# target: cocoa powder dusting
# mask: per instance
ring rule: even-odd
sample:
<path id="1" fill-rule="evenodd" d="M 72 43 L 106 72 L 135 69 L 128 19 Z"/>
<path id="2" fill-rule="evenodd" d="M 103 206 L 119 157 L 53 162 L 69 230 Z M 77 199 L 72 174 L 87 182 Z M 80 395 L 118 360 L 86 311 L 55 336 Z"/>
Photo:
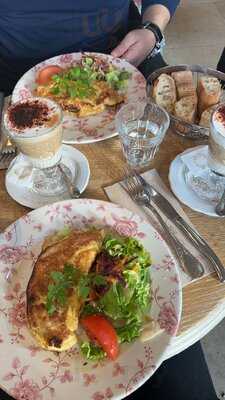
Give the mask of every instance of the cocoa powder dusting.
<path id="1" fill-rule="evenodd" d="M 41 126 L 49 120 L 49 108 L 47 105 L 36 100 L 29 101 L 12 106 L 9 111 L 9 120 L 11 123 L 13 128 L 20 130 Z"/>
<path id="2" fill-rule="evenodd" d="M 225 128 L 225 106 L 221 106 L 218 110 L 216 114 L 216 119 L 224 125 Z"/>

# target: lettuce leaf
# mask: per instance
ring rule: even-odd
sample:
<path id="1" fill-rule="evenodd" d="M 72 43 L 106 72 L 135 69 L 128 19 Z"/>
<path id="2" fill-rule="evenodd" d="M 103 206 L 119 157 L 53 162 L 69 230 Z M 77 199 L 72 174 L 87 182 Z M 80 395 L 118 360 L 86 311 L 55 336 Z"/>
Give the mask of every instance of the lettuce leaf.
<path id="1" fill-rule="evenodd" d="M 119 342 L 120 343 L 128 342 L 129 343 L 133 341 L 135 339 L 140 336 L 141 324 L 137 319 L 132 320 L 130 323 L 123 326 L 117 328 L 116 331 L 118 336 Z"/>
<path id="2" fill-rule="evenodd" d="M 85 341 L 87 342 L 83 342 L 80 344 L 80 348 L 81 352 L 85 358 L 91 361 L 97 361 L 105 358 L 106 356 L 106 354 L 103 349 L 102 349 L 91 342 Z"/>
<path id="3" fill-rule="evenodd" d="M 130 322 L 135 319 L 141 322 L 145 313 L 150 309 L 151 301 L 150 291 L 151 287 L 149 274 L 149 270 L 147 269 L 142 269 L 135 275 L 135 273 L 125 273 L 125 279 L 126 283 L 125 288 L 121 283 L 115 282 L 111 285 L 109 290 L 101 297 L 97 303 L 98 306 L 106 316 L 110 317 L 115 323 L 119 320 L 126 321 L 126 324 Z"/>
<path id="4" fill-rule="evenodd" d="M 124 89 L 127 85 L 128 80 L 132 74 L 127 71 L 123 70 L 116 69 L 112 65 L 109 70 L 105 75 L 105 78 L 108 83 L 115 89 Z"/>
<path id="5" fill-rule="evenodd" d="M 141 243 L 137 239 L 130 237 L 124 237 L 126 238 L 119 237 L 117 238 L 111 235 L 107 235 L 103 243 L 103 249 L 108 252 L 109 256 L 116 257 L 126 256 L 131 257 L 131 260 L 135 260 L 143 267 L 148 267 L 151 265 L 151 261 L 150 254 L 146 251 Z"/>

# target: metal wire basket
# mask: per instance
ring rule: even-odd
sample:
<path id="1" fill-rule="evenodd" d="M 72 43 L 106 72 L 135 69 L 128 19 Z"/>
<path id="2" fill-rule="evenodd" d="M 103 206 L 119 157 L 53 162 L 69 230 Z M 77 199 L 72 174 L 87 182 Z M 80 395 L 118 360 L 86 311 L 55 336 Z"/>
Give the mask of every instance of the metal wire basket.
<path id="1" fill-rule="evenodd" d="M 221 81 L 221 85 L 225 87 L 225 73 L 223 73 L 213 69 L 198 65 L 179 65 L 175 66 L 170 66 L 161 68 L 157 70 L 150 75 L 147 80 L 147 96 L 154 102 L 152 95 L 153 84 L 156 78 L 163 73 L 170 74 L 173 72 L 191 70 L 193 74 L 194 80 L 197 87 L 197 82 L 198 78 L 201 74 L 212 76 L 217 78 Z M 205 127 L 195 124 L 188 123 L 180 119 L 169 113 L 170 119 L 170 125 L 172 130 L 178 134 L 187 138 L 194 139 L 207 139 L 209 135 L 209 128 Z M 221 102 L 225 102 L 225 92 L 223 89 L 221 97 Z"/>

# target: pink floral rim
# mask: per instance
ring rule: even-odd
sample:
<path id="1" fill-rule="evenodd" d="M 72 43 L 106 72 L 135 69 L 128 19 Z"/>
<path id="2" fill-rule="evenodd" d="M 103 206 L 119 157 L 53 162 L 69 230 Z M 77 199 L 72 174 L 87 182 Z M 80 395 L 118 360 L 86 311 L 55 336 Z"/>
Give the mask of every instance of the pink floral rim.
<path id="1" fill-rule="evenodd" d="M 0 386 L 18 400 L 58 400 L 64 398 L 68 400 L 74 399 L 74 393 L 80 398 L 96 400 L 115 399 L 120 399 L 132 392 L 145 382 L 156 370 L 163 360 L 172 337 L 177 332 L 181 313 L 181 287 L 177 267 L 173 258 L 163 240 L 154 229 L 139 216 L 114 204 L 100 201 L 85 199 L 66 201 L 47 206 L 31 212 L 18 220 L 7 229 L 0 237 L 0 341 L 1 359 Z M 163 331 L 153 340 L 143 343 L 139 340 L 130 345 L 122 347 L 120 356 L 116 362 L 103 361 L 95 364 L 86 364 L 75 347 L 66 352 L 57 354 L 40 349 L 27 329 L 26 320 L 26 286 L 36 258 L 39 254 L 44 237 L 65 226 L 74 227 L 81 229 L 92 226 L 99 227 L 109 226 L 121 234 L 136 237 L 141 240 L 144 246 L 151 252 L 153 263 L 151 274 L 152 282 L 152 300 L 151 317 L 158 322 Z"/>

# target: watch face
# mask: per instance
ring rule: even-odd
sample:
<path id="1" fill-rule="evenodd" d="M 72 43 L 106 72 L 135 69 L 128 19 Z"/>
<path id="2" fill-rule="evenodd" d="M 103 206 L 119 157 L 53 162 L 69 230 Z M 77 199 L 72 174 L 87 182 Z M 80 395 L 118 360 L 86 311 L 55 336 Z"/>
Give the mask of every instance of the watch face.
<path id="1" fill-rule="evenodd" d="M 161 52 L 161 50 L 165 45 L 165 41 L 164 38 L 161 42 L 157 42 L 155 45 L 155 46 L 151 51 L 147 58 L 151 58 L 155 56 Z"/>
<path id="2" fill-rule="evenodd" d="M 153 57 L 158 54 L 165 45 L 165 40 L 164 36 L 159 27 L 155 24 L 149 21 L 146 21 L 143 25 L 142 23 L 142 28 L 147 29 L 153 32 L 154 36 L 155 34 L 156 42 L 154 47 L 151 51 L 147 58 L 149 58 Z"/>

